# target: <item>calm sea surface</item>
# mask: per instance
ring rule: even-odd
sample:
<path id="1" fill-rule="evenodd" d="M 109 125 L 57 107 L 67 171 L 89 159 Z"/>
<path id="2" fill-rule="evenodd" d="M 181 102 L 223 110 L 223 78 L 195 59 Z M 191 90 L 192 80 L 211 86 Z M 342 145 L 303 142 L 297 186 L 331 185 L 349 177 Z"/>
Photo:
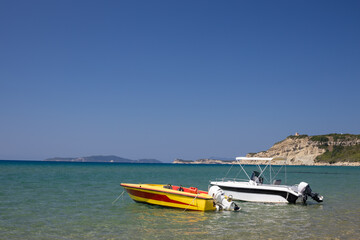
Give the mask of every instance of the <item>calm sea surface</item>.
<path id="1" fill-rule="evenodd" d="M 293 166 L 287 167 L 287 178 L 289 185 L 305 181 L 309 183 L 314 192 L 318 192 L 326 198 L 323 204 L 311 203 L 306 206 L 302 205 L 248 203 L 240 202 L 242 210 L 238 212 L 192 212 L 158 207 L 133 202 L 126 193 L 113 204 L 112 203 L 123 191 L 119 183 L 157 183 L 199 187 L 207 191 L 209 180 L 222 177 L 228 172 L 230 166 L 212 165 L 133 164 L 79 163 L 63 163 L 0 161 L 0 239 L 210 239 L 353 239 L 360 239 L 360 167 L 305 167 Z M 247 166 L 249 170 L 255 167 Z"/>

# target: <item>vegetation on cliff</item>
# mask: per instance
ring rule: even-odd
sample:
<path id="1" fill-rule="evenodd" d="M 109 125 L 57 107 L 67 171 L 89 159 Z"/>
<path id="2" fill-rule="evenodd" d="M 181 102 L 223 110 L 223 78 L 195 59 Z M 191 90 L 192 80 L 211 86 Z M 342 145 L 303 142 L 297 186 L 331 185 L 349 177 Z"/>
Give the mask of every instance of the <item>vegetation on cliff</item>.
<path id="1" fill-rule="evenodd" d="M 345 162 L 343 161 L 350 162 L 360 162 L 360 145 L 355 145 L 353 146 L 334 146 L 333 145 L 332 150 L 327 149 L 326 152 L 316 158 L 316 162 L 324 163 L 328 163 L 332 164 L 338 162 Z"/>
<path id="2" fill-rule="evenodd" d="M 351 141 L 360 139 L 360 135 L 349 134 L 345 134 L 331 133 L 333 134 L 319 135 L 309 136 L 305 134 L 301 135 L 291 135 L 286 138 L 296 139 L 300 139 L 309 137 L 309 140 L 316 142 L 327 142 L 332 141 L 336 142 L 341 141 Z"/>
<path id="3" fill-rule="evenodd" d="M 334 134 L 321 135 L 317 135 L 309 137 L 309 140 L 318 144 L 318 147 L 326 150 L 324 153 L 316 157 L 315 162 L 322 163 L 328 163 L 333 164 L 337 162 L 360 162 L 360 146 L 359 142 L 360 138 L 360 135 L 346 134 L 340 134 L 332 133 Z M 308 137 L 307 135 L 301 135 L 297 136 L 289 136 L 288 138 L 294 139 Z"/>

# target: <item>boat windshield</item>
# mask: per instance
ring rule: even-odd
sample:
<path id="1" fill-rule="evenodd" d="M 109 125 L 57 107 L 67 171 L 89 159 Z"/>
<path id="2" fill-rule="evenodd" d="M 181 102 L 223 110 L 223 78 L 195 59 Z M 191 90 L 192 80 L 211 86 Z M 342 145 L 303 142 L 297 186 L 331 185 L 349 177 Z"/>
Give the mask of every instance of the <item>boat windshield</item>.
<path id="1" fill-rule="evenodd" d="M 276 158 L 257 158 L 241 157 L 237 157 L 236 160 L 241 169 L 237 173 L 235 178 L 242 174 L 245 174 L 248 180 L 251 180 L 261 184 L 265 182 L 269 184 L 275 184 L 277 185 L 281 183 L 281 178 L 285 180 L 284 182 L 286 183 L 286 159 L 278 157 Z M 224 179 L 226 178 L 230 178 L 229 176 L 234 174 L 229 174 L 233 166 L 231 166 Z M 257 170 L 254 171 L 254 165 L 256 166 Z M 251 172 L 253 174 L 247 174 Z"/>

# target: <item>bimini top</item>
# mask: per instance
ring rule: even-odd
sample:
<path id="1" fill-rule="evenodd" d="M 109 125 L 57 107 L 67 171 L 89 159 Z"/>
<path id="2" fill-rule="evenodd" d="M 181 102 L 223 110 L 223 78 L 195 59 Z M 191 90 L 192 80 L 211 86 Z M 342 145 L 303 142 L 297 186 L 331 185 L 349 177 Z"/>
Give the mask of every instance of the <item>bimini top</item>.
<path id="1" fill-rule="evenodd" d="M 282 160 L 286 161 L 286 158 L 282 157 L 267 158 L 255 157 L 236 157 L 236 160 L 239 161 L 243 160 L 250 161 L 271 161 Z"/>

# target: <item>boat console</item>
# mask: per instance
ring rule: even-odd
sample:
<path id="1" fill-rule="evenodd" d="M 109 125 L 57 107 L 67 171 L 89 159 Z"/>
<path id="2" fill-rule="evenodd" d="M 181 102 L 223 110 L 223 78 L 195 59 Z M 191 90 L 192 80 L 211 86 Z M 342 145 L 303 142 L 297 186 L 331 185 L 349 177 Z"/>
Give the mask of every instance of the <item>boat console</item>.
<path id="1" fill-rule="evenodd" d="M 257 171 L 253 171 L 252 175 L 251 176 L 251 180 L 257 183 L 263 184 L 263 177 L 261 177 L 259 172 Z"/>

